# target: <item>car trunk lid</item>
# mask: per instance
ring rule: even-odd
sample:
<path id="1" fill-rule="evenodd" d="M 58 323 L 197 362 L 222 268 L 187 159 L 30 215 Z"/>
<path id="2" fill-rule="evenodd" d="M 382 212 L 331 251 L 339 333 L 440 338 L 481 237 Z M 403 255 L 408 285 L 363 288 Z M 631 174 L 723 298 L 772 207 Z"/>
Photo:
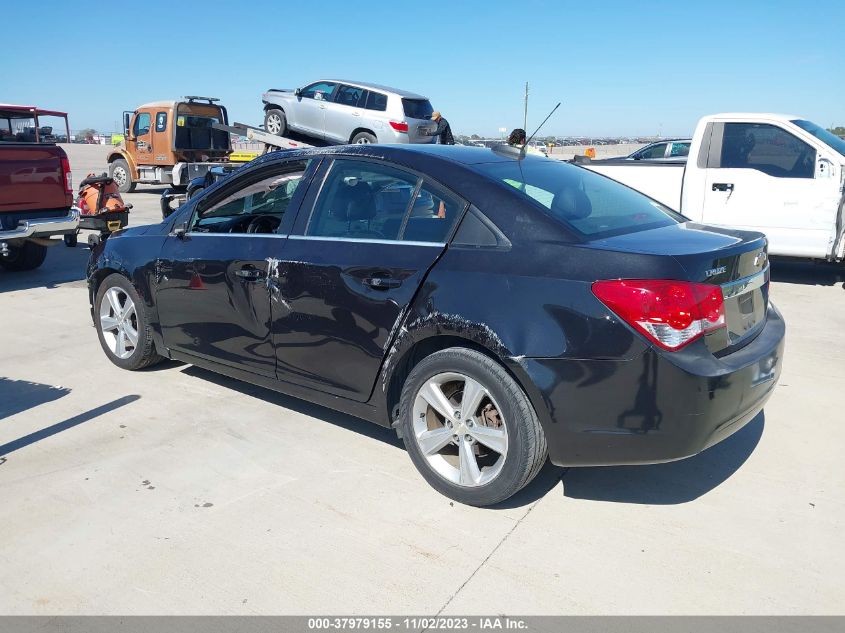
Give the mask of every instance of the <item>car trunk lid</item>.
<path id="1" fill-rule="evenodd" d="M 688 222 L 650 230 L 635 232 L 595 241 L 590 245 L 595 247 L 629 251 L 652 255 L 667 255 L 673 257 L 686 273 L 686 280 L 720 286 L 724 300 L 726 327 L 704 336 L 708 347 L 714 354 L 722 355 L 740 348 L 752 340 L 765 324 L 769 296 L 769 268 L 766 237 L 759 233 L 727 229 Z"/>

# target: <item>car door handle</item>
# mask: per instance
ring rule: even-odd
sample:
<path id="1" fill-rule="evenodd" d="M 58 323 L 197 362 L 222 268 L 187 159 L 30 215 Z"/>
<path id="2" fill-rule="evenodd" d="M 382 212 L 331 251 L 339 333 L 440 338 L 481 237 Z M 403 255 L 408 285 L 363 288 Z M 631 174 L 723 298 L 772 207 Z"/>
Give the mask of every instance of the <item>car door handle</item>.
<path id="1" fill-rule="evenodd" d="M 250 268 L 243 268 L 235 271 L 235 275 L 241 278 L 245 281 L 256 281 L 262 279 L 265 275 L 264 271 L 258 269 Z"/>
<path id="2" fill-rule="evenodd" d="M 713 183 L 712 187 L 712 191 L 732 192 L 734 189 L 734 183 Z"/>
<path id="3" fill-rule="evenodd" d="M 381 290 L 385 290 L 400 287 L 402 283 L 401 280 L 387 277 L 371 277 L 363 279 L 363 283 L 374 289 Z"/>

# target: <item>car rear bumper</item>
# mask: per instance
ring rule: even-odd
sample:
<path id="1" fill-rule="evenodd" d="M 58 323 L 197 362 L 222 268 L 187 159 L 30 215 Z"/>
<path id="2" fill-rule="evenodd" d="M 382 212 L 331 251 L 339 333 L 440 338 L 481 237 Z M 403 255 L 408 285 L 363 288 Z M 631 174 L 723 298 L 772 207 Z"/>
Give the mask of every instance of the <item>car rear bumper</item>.
<path id="1" fill-rule="evenodd" d="M 722 358 L 693 351 L 666 353 L 650 349 L 632 360 L 524 359 L 521 364 L 537 389 L 534 406 L 545 408 L 549 415 L 541 415 L 552 462 L 559 465 L 616 465 L 666 462 L 691 456 L 724 439 L 741 428 L 759 413 L 774 389 L 781 371 L 786 326 L 778 311 L 770 305 L 766 325 L 757 337 L 742 349 Z"/>
<path id="2" fill-rule="evenodd" d="M 43 218 L 30 218 L 21 220 L 15 229 L 0 231 L 0 240 L 8 240 L 35 237 L 45 237 L 68 233 L 76 230 L 79 223 L 80 214 L 78 209 L 72 207 L 66 216 Z"/>

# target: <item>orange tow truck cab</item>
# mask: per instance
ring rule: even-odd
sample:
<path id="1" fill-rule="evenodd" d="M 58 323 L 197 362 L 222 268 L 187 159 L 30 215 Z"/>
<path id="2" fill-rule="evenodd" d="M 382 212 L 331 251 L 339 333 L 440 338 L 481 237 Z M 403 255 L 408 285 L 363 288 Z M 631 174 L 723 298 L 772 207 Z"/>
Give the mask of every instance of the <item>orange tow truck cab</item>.
<path id="1" fill-rule="evenodd" d="M 191 179 L 202 176 L 214 165 L 228 164 L 232 148 L 228 131 L 215 128 L 215 124 L 228 125 L 227 110 L 216 103 L 218 99 L 210 97 L 186 96 L 181 100 L 152 102 L 138 107 L 134 112 L 124 112 L 124 142 L 108 156 L 110 175 L 118 185 L 121 193 L 133 191 L 137 183 L 163 184 L 178 188 L 187 186 Z"/>

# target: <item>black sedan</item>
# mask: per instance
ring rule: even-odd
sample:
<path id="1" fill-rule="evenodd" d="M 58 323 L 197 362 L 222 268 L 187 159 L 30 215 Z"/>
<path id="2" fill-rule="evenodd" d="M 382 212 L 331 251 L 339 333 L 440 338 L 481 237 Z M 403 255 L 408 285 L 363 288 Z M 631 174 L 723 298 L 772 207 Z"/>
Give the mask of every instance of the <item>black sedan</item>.
<path id="1" fill-rule="evenodd" d="M 276 152 L 254 161 L 190 200 L 162 223 L 119 231 L 92 251 L 88 273 L 93 318 L 106 355 L 120 368 L 139 369 L 170 357 L 321 404 L 396 429 L 420 473 L 440 492 L 465 504 L 488 505 L 508 498 L 528 483 L 548 458 L 559 466 L 657 463 L 692 455 L 735 432 L 759 412 L 775 387 L 781 366 L 785 325 L 770 301 L 766 239 L 760 234 L 698 225 L 627 187 L 577 166 L 521 154 L 517 150 L 435 146 L 372 145 Z"/>

